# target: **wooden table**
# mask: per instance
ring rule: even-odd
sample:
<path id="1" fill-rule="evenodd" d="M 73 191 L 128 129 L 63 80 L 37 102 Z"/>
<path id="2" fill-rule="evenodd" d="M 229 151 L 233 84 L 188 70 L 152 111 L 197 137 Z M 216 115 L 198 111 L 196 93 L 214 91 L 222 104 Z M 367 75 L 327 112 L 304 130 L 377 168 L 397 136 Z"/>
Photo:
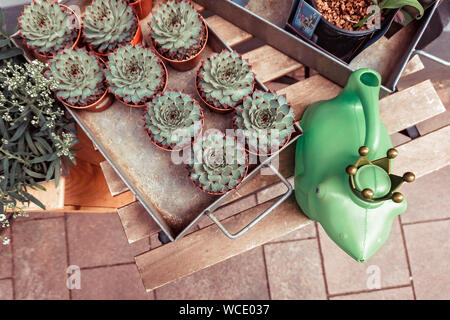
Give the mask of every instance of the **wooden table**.
<path id="1" fill-rule="evenodd" d="M 303 227 L 312 222 L 299 209 L 294 198 L 290 198 L 243 236 L 234 240 L 228 238 L 205 216 L 192 232 L 180 240 L 162 245 L 157 238 L 159 227 L 129 191 L 111 167 L 89 143 L 83 135 L 81 141 L 86 148 L 78 156 L 80 160 L 65 182 L 63 196 L 53 203 L 58 210 L 108 211 L 117 210 L 130 245 L 138 247 L 141 242 L 151 243 L 151 250 L 139 253 L 135 259 L 145 287 L 149 291 L 208 267 Z M 445 108 L 432 82 L 427 80 L 388 96 L 380 101 L 381 116 L 400 154 L 395 163 L 395 173 L 413 171 L 418 178 L 450 164 L 450 146 L 448 142 L 450 128 L 447 114 L 438 117 L 445 112 Z M 284 188 L 275 177 L 258 175 L 239 190 L 232 200 L 215 214 L 230 231 L 237 231 L 277 200 L 278 196 L 285 192 Z M 266 84 L 291 73 L 304 74 L 305 68 L 299 63 L 272 47 L 265 45 L 244 54 L 244 58 L 249 59 L 258 78 Z M 333 98 L 340 92 L 341 88 L 318 74 L 298 81 L 277 92 L 286 95 L 299 120 L 307 106 L 315 101 Z M 214 14 L 206 19 L 209 25 L 232 47 L 251 40 L 253 36 Z M 404 29 L 389 40 L 384 38 L 370 48 L 379 56 L 389 56 L 395 59 L 408 30 Z M 293 183 L 294 157 L 294 145 L 281 153 L 279 171 Z M 404 129 L 425 124 L 426 133 L 414 140 L 398 133 Z M 415 56 L 411 60 L 402 76 L 406 77 L 425 68 L 419 57 Z M 390 61 L 372 57 L 372 66 L 383 73 L 388 72 Z M 365 56 L 356 59 L 353 66 L 364 66 Z M 86 183 L 92 176 L 96 178 L 91 183 Z M 448 92 L 448 86 L 441 93 Z M 433 130 L 428 124 L 432 121 Z M 99 173 L 103 170 L 104 178 Z M 198 6 L 199 12 L 204 10 Z"/>

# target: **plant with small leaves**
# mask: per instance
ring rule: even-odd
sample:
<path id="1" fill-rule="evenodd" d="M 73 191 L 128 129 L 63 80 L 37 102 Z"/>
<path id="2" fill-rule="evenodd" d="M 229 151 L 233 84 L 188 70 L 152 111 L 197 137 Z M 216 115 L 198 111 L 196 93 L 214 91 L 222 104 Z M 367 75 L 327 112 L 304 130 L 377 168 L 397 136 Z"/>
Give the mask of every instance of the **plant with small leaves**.
<path id="1" fill-rule="evenodd" d="M 249 95 L 253 92 L 255 76 L 248 62 L 241 57 L 237 52 L 222 51 L 221 53 L 214 54 L 203 62 L 198 72 L 197 79 L 197 87 L 201 96 L 204 98 L 207 103 L 219 109 L 232 109 L 242 102 L 243 98 Z"/>
<path id="2" fill-rule="evenodd" d="M 138 20 L 132 8 L 123 0 L 94 0 L 91 5 L 87 7 L 82 17 L 83 27 L 83 34 L 86 41 L 96 52 L 103 54 L 108 54 L 121 46 L 129 44 L 133 39 L 137 31 L 138 25 Z"/>
<path id="3" fill-rule="evenodd" d="M 129 45 L 117 49 L 114 53 L 109 56 L 109 62 L 105 72 L 106 78 L 110 91 L 127 104 L 142 105 L 151 100 L 153 96 L 163 90 L 166 82 L 166 73 L 162 61 L 150 50 L 139 45 Z"/>
<path id="4" fill-rule="evenodd" d="M 10 37 L 11 31 L 6 30 L 6 25 L 4 22 L 4 18 L 2 9 L 0 7 L 0 66 L 4 63 L 5 59 L 8 59 L 13 58 L 19 56 L 23 54 L 22 50 L 14 46 L 10 39 Z"/>
<path id="5" fill-rule="evenodd" d="M 206 30 L 202 19 L 190 1 L 182 0 L 170 0 L 159 7 L 155 12 L 150 23 L 152 41 L 157 51 L 166 58 L 179 61 L 186 60 L 196 55 L 202 48 L 205 41 Z"/>
<path id="6" fill-rule="evenodd" d="M 236 129 L 241 129 L 245 137 L 250 151 L 257 154 L 270 154 L 275 152 L 285 144 L 294 130 L 294 112 L 288 104 L 285 96 L 269 92 L 255 91 L 252 96 L 245 97 L 242 104 L 236 108 L 236 114 L 233 122 Z"/>
<path id="7" fill-rule="evenodd" d="M 194 98 L 184 93 L 171 91 L 158 94 L 151 102 L 147 103 L 147 111 L 145 115 L 145 127 L 152 141 L 160 147 L 166 150 L 181 150 L 191 145 L 192 141 L 196 139 L 201 133 L 204 119 L 203 113 L 199 104 Z"/>
<path id="8" fill-rule="evenodd" d="M 0 227 L 7 228 L 10 224 L 10 220 L 23 215 L 26 208 L 31 202 L 44 209 L 44 205 L 30 193 L 30 189 L 46 190 L 39 183 L 55 179 L 55 184 L 58 185 L 62 166 L 70 166 L 70 162 L 75 162 L 73 146 L 78 142 L 74 137 L 74 122 L 64 117 L 64 112 L 59 103 L 55 103 L 50 90 L 55 85 L 54 80 L 46 78 L 43 73 L 47 66 L 39 62 L 20 64 L 14 64 L 8 61 L 0 70 L 0 160 L 2 164 L 0 172 Z M 9 240 L 1 236 L 1 240 L 6 244 Z"/>
<path id="9" fill-rule="evenodd" d="M 55 85 L 53 89 L 57 97 L 72 106 L 85 106 L 93 104 L 102 97 L 106 90 L 106 86 L 104 82 L 105 77 L 103 71 L 102 65 L 93 53 L 88 52 L 83 49 L 65 49 L 53 58 L 51 62 L 50 70 L 47 74 L 54 79 Z"/>
<path id="10" fill-rule="evenodd" d="M 19 32 L 29 47 L 45 55 L 54 55 L 59 51 L 74 44 L 78 35 L 79 30 L 77 26 L 71 23 L 73 12 L 66 8 L 54 2 L 46 1 L 39 1 L 33 0 L 29 6 L 25 6 L 24 10 L 19 20 Z"/>
<path id="11" fill-rule="evenodd" d="M 198 139 L 194 144 L 191 160 L 188 166 L 189 175 L 194 184 L 203 191 L 211 194 L 218 195 L 224 194 L 237 187 L 244 178 L 247 172 L 248 164 L 248 158 L 244 148 L 237 140 L 232 137 L 227 137 L 221 132 L 217 130 L 213 130 L 204 135 L 202 139 Z"/>

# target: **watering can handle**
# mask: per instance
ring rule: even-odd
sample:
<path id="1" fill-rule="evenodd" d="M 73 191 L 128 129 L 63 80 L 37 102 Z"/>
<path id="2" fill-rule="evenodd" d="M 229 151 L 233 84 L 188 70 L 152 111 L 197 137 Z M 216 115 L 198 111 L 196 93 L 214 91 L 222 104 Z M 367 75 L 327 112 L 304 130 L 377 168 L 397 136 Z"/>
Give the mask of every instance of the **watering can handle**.
<path id="1" fill-rule="evenodd" d="M 232 233 L 228 231 L 218 219 L 214 216 L 212 212 L 207 212 L 205 213 L 219 228 L 222 232 L 224 232 L 227 237 L 231 239 L 235 239 L 239 237 L 245 233 L 258 223 L 262 219 L 269 214 L 292 194 L 293 188 L 289 181 L 270 163 L 265 166 L 270 168 L 280 179 L 283 183 L 288 189 L 286 193 L 271 206 L 246 226 L 236 233 Z"/>

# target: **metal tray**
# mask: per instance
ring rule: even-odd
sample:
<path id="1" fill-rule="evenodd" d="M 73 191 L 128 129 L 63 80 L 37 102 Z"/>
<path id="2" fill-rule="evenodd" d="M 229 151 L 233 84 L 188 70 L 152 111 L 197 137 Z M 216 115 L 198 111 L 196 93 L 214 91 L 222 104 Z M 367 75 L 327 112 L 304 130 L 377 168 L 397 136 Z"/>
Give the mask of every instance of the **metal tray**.
<path id="1" fill-rule="evenodd" d="M 248 4 L 244 7 L 230 0 L 193 0 L 207 9 L 229 21 L 249 33 L 307 66 L 317 70 L 320 74 L 343 87 L 354 70 L 350 65 L 323 50 L 284 30 L 294 0 L 256 0 L 242 1 Z M 433 6 L 427 10 L 421 20 L 415 22 L 417 26 L 408 44 L 403 48 L 395 67 L 391 69 L 389 74 L 383 75 L 383 84 L 381 88 L 381 96 L 385 96 L 395 91 L 401 75 L 411 57 L 415 53 L 415 49 L 439 4 L 438 0 Z M 380 57 L 380 59 L 390 59 L 393 57 Z"/>
<path id="2" fill-rule="evenodd" d="M 115 101 L 109 109 L 98 113 L 67 108 L 68 111 L 136 197 L 165 233 L 171 241 L 179 239 L 189 231 L 203 215 L 208 215 L 228 237 L 235 238 L 243 234 L 281 203 L 292 193 L 293 188 L 271 163 L 285 147 L 293 143 L 301 134 L 301 128 L 296 124 L 296 131 L 292 136 L 289 143 L 275 154 L 249 167 L 248 174 L 239 187 L 222 196 L 209 195 L 198 190 L 190 180 L 185 165 L 175 165 L 171 159 L 171 153 L 155 147 L 148 137 L 145 131 L 143 118 L 144 110 L 140 108 L 132 108 Z M 273 205 L 235 235 L 227 231 L 212 213 L 223 204 L 262 169 L 267 167 L 271 169 L 287 187 L 287 192 Z M 233 113 L 221 114 L 211 112 L 196 95 L 194 79 L 198 68 L 185 72 L 178 72 L 167 65 L 168 73 L 168 83 L 167 90 L 180 90 L 193 95 L 202 106 L 205 117 L 205 131 L 211 128 L 223 130 L 232 127 L 232 121 Z M 209 27 L 209 40 L 202 59 L 206 59 L 214 52 L 232 49 Z M 26 57 L 30 60 L 31 54 L 24 46 L 21 39 L 16 34 L 14 41 L 16 45 L 24 49 Z M 145 40 L 149 32 L 147 18 L 140 22 Z M 89 2 L 72 0 L 68 3 L 79 5 L 82 13 Z M 266 87 L 256 79 L 256 87 L 261 90 L 267 91 Z"/>

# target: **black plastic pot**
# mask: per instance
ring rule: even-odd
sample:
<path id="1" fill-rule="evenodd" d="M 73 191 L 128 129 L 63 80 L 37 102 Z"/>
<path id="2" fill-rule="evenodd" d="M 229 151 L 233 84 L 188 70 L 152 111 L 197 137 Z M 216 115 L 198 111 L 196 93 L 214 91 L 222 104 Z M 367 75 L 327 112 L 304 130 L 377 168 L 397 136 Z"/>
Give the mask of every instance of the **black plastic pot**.
<path id="1" fill-rule="evenodd" d="M 322 17 L 317 26 L 314 33 L 314 41 L 317 45 L 335 56 L 348 63 L 359 53 L 384 35 L 387 31 L 392 23 L 398 9 L 388 11 L 384 14 L 384 18 L 380 29 L 373 30 L 351 31 L 345 30 L 337 27 Z M 314 0 L 306 0 L 306 2 L 312 5 L 316 10 L 317 8 Z"/>

